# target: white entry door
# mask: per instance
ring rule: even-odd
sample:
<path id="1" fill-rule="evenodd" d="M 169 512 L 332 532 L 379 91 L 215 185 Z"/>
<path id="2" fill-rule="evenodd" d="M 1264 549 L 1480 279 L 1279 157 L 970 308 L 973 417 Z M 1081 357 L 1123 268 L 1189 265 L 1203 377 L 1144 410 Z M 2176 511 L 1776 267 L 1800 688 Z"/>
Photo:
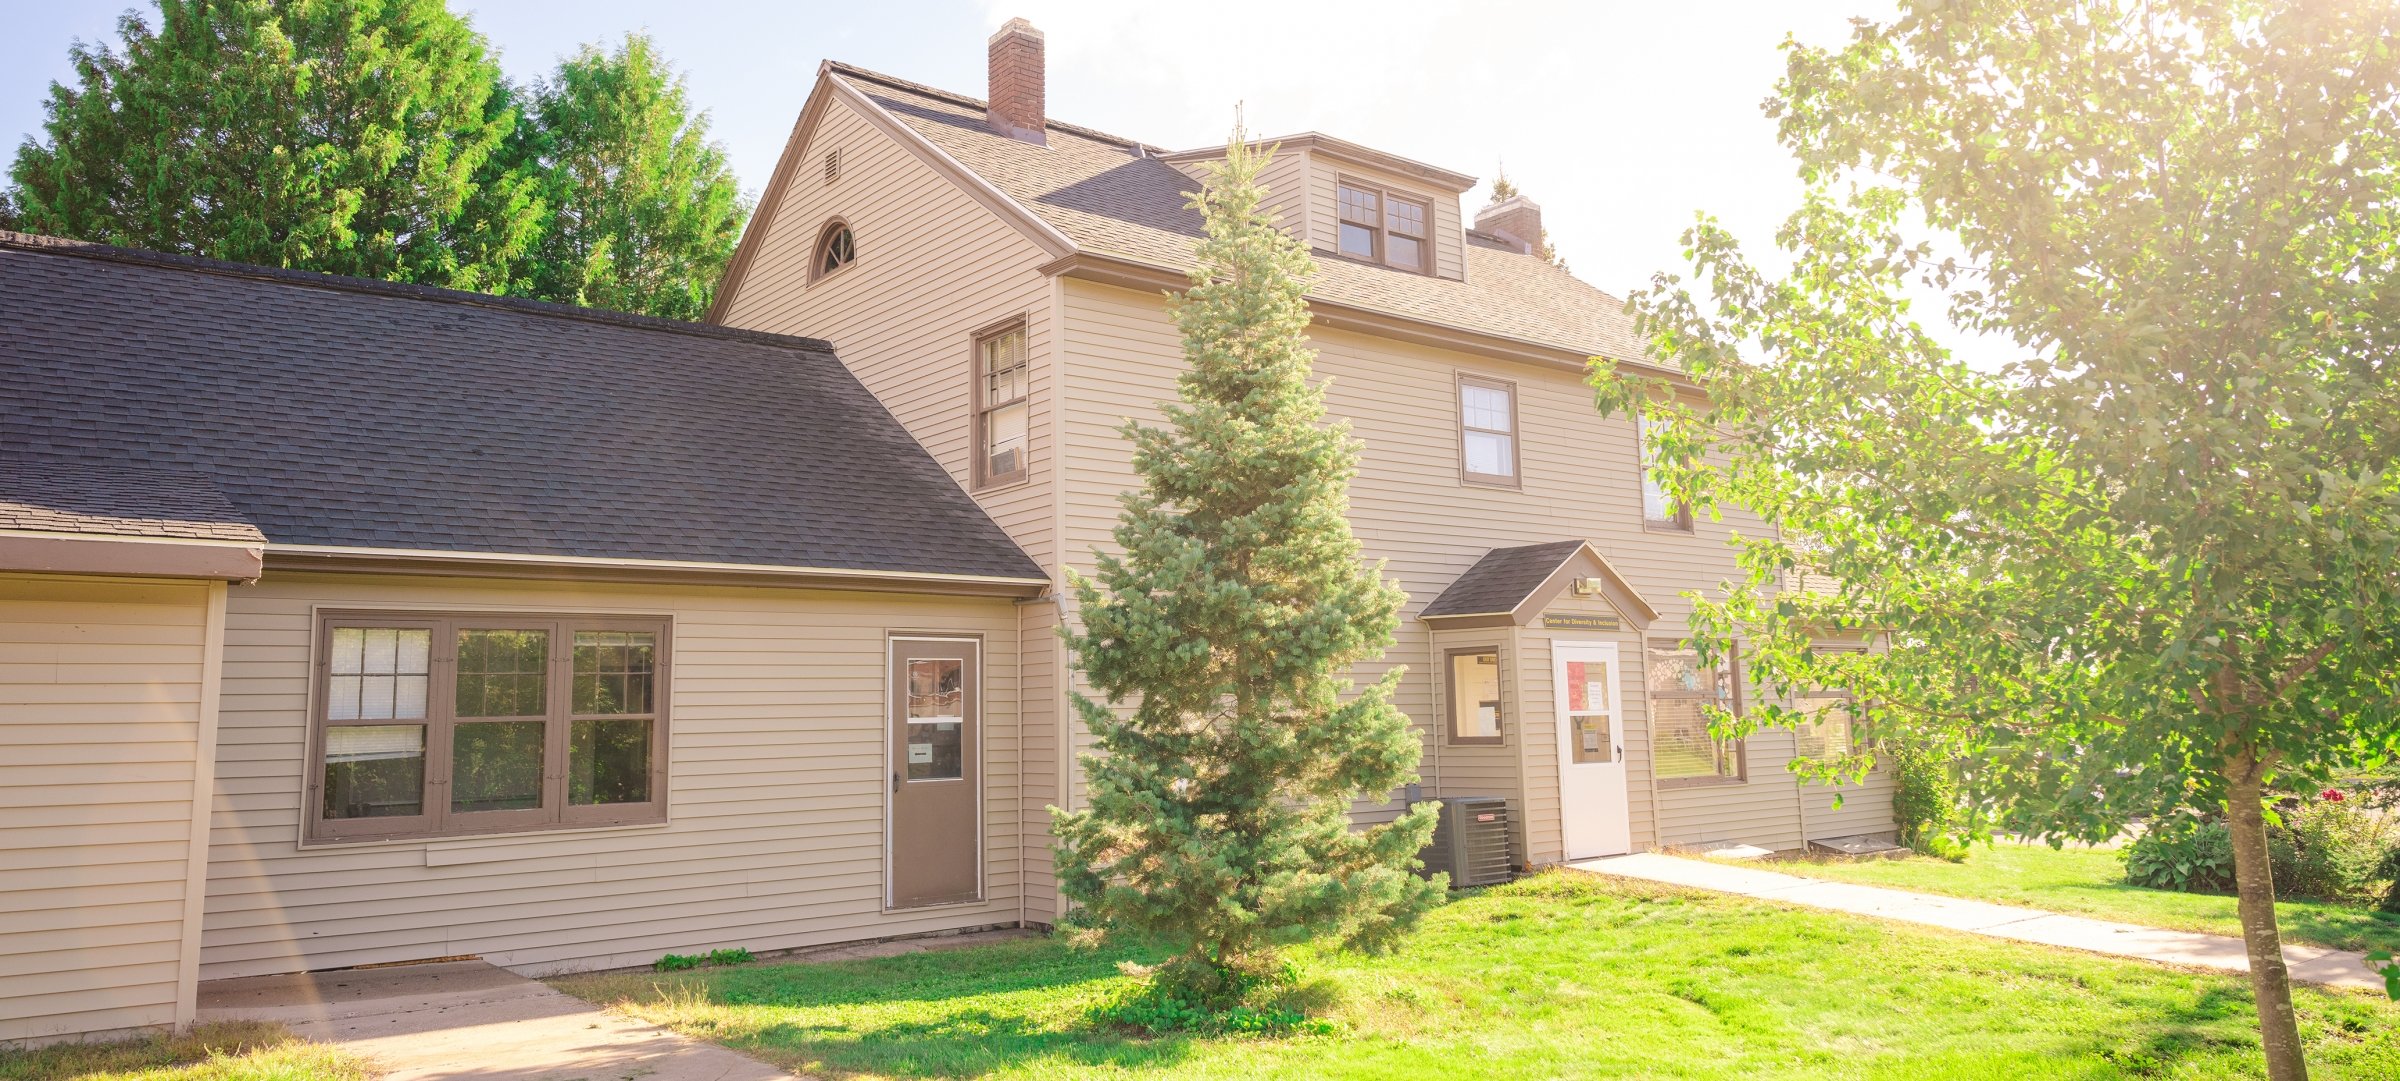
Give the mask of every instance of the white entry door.
<path id="1" fill-rule="evenodd" d="M 1553 644 L 1553 680 L 1559 724 L 1560 802 L 1566 858 L 1579 860 L 1631 851 L 1626 767 L 1624 762 L 1618 645 L 1611 643 L 1557 642 Z"/>

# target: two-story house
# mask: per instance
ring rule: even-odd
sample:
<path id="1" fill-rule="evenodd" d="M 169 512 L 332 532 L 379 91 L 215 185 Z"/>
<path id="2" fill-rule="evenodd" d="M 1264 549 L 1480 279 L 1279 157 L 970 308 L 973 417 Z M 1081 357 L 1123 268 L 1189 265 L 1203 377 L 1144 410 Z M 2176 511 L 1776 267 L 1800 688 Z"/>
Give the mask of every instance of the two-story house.
<path id="1" fill-rule="evenodd" d="M 1741 705 L 1740 673 L 1701 671 L 1681 645 L 1689 592 L 1736 577 L 1727 536 L 1758 522 L 1680 514 L 1645 477 L 1636 424 L 1596 413 L 1582 375 L 1589 356 L 1646 364 L 1623 302 L 1542 259 L 1540 207 L 1520 196 L 1465 214 L 1468 175 L 1314 132 L 1280 138 L 1265 182 L 1285 224 L 1316 254 L 1312 337 L 1331 408 L 1365 445 L 1353 494 L 1353 529 L 1412 596 L 1401 635 L 1384 662 L 1408 667 L 1399 702 L 1423 733 L 1426 795 L 1501 795 L 1512 801 L 1520 860 L 1533 865 L 1649 847 L 1743 843 L 1774 849 L 1892 829 L 1886 778 L 1845 789 L 1800 784 L 1784 767 L 1808 742 L 1842 743 L 1845 731 L 1763 732 L 1743 741 L 1712 741 L 1699 707 L 1713 696 Z M 1185 196 L 1223 146 L 1175 151 L 1057 121 L 1048 116 L 1043 35 L 1020 18 L 990 38 L 988 97 L 978 100 L 835 62 L 823 64 L 709 317 L 731 327 L 819 335 L 974 497 L 1055 579 L 1109 545 L 1120 493 L 1136 484 L 1120 424 L 1155 421 L 1182 359 L 1163 297 L 1184 283 L 1201 225 Z M 1054 632 L 1073 602 L 1058 588 L 1022 610 L 1023 778 L 1027 793 L 1074 804 L 1081 742 L 1064 699 L 1074 672 Z M 1028 890 L 1037 892 L 1049 858 L 1029 821 Z"/>

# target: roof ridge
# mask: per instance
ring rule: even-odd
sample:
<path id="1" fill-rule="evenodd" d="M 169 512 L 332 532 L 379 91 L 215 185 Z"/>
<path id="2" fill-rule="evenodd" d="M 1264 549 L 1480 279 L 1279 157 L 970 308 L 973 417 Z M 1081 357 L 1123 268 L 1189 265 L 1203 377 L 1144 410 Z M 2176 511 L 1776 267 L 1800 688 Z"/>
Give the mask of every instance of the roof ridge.
<path id="1" fill-rule="evenodd" d="M 823 339 L 780 334 L 434 286 L 377 280 L 305 270 L 267 267 L 212 258 L 0 229 L 0 249 L 89 259 L 251 279 L 287 285 L 456 304 L 545 317 L 573 319 L 633 329 L 665 331 L 718 339 L 744 341 L 809 351 L 830 352 L 833 344 Z"/>
<path id="2" fill-rule="evenodd" d="M 916 82 L 840 61 L 827 60 L 826 65 L 834 72 L 876 83 L 895 89 L 941 99 L 960 106 L 981 109 L 990 108 L 986 100 Z M 1169 148 L 1046 117 L 1044 121 L 1046 127 L 1096 140 L 1144 150 L 1147 156 L 1156 156 L 1172 153 Z"/>

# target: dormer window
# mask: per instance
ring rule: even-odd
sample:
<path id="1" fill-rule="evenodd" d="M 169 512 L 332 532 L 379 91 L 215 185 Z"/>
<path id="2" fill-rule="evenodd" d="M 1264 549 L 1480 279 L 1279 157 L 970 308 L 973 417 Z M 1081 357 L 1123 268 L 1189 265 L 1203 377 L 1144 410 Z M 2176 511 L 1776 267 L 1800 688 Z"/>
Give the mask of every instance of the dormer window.
<path id="1" fill-rule="evenodd" d="M 812 280 L 823 278 L 851 264 L 855 259 L 855 246 L 852 232 L 845 222 L 837 219 L 827 224 L 821 232 L 812 269 Z"/>
<path id="2" fill-rule="evenodd" d="M 1345 179 L 1338 186 L 1339 220 L 1338 250 L 1341 255 L 1419 273 L 1426 272 L 1430 261 L 1428 224 L 1430 210 L 1428 202 Z"/>

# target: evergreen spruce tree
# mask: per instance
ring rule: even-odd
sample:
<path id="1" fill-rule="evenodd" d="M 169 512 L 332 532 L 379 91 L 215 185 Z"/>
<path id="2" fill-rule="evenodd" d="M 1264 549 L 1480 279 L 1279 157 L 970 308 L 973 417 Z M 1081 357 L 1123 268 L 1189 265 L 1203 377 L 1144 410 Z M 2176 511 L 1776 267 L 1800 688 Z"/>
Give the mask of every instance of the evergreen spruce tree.
<path id="1" fill-rule="evenodd" d="M 1271 153 L 1246 146 L 1240 127 L 1192 203 L 1207 223 L 1190 289 L 1170 302 L 1188 362 L 1163 428 L 1125 427 L 1143 488 L 1128 494 L 1115 538 L 1124 555 L 1097 557 L 1096 578 L 1073 577 L 1085 630 L 1067 637 L 1089 682 L 1106 701 L 1074 696 L 1100 753 L 1084 757 L 1090 807 L 1072 814 L 1054 808 L 1061 887 L 1108 931 L 1163 938 L 1184 947 L 1152 986 L 1187 1000 L 1223 1007 L 1276 974 L 1281 947 L 1326 936 L 1367 951 L 1390 947 L 1442 893 L 1445 883 L 1411 873 L 1434 827 L 1433 806 L 1421 805 L 1389 823 L 1353 831 L 1346 812 L 1354 798 L 1381 798 L 1415 778 L 1420 744 L 1390 699 L 1399 671 L 1345 699 L 1348 666 L 1379 656 L 1392 640 L 1404 594 L 1363 560 L 1345 514 L 1358 449 L 1343 423 L 1326 424 L 1321 390 L 1310 381 L 1313 352 L 1304 345 L 1311 257 L 1261 206 L 1260 170 Z"/>

